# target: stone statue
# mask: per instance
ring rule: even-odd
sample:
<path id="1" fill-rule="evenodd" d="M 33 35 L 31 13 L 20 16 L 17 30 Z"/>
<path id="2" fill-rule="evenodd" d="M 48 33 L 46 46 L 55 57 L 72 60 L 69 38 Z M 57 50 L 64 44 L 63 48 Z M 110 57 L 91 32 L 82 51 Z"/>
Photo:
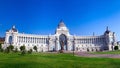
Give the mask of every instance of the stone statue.
<path id="1" fill-rule="evenodd" d="M 61 50 L 64 50 L 64 41 L 61 41 Z"/>

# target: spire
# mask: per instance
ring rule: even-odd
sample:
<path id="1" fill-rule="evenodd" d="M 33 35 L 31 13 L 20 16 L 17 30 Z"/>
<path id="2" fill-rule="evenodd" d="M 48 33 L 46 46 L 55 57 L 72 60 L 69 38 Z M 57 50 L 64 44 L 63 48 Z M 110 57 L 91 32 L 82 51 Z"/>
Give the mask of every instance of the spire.
<path id="1" fill-rule="evenodd" d="M 107 32 L 109 29 L 107 25 L 106 30 Z"/>
<path id="2" fill-rule="evenodd" d="M 93 36 L 95 36 L 95 33 L 93 31 Z"/>
<path id="3" fill-rule="evenodd" d="M 107 25 L 105 33 L 108 34 L 110 33 L 110 29 L 109 31 L 108 27 Z"/>

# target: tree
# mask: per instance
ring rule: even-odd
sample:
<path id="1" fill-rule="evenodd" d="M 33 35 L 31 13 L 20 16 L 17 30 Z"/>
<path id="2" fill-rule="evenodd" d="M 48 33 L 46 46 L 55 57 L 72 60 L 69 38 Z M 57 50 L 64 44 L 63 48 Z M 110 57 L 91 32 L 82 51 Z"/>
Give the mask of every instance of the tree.
<path id="1" fill-rule="evenodd" d="M 20 46 L 20 51 L 23 51 L 23 46 Z"/>
<path id="2" fill-rule="evenodd" d="M 0 49 L 2 49 L 2 44 L 0 42 Z"/>
<path id="3" fill-rule="evenodd" d="M 14 47 L 15 46 L 11 45 L 9 47 L 10 51 L 13 51 Z"/>
<path id="4" fill-rule="evenodd" d="M 18 48 L 15 48 L 14 52 L 16 52 L 14 53 L 18 52 Z"/>
<path id="5" fill-rule="evenodd" d="M 1 49 L 0 51 L 3 52 L 5 50 Z"/>
<path id="6" fill-rule="evenodd" d="M 20 47 L 20 50 L 23 51 L 25 50 L 25 46 L 24 45 Z"/>
<path id="7" fill-rule="evenodd" d="M 5 53 L 9 53 L 10 52 L 10 48 L 8 46 L 5 50 Z"/>
<path id="8" fill-rule="evenodd" d="M 26 51 L 24 49 L 21 53 L 21 55 L 25 55 L 26 53 Z"/>
<path id="9" fill-rule="evenodd" d="M 31 48 L 28 52 L 30 55 L 32 53 L 32 49 Z"/>
<path id="10" fill-rule="evenodd" d="M 21 56 L 22 55 L 26 54 L 25 47 L 24 45 L 20 47 L 21 52 Z"/>
<path id="11" fill-rule="evenodd" d="M 116 46 L 115 45 L 114 50 L 118 50 L 118 46 Z"/>
<path id="12" fill-rule="evenodd" d="M 2 45 L 0 42 L 0 52 L 3 52 Z"/>
<path id="13" fill-rule="evenodd" d="M 36 50 L 37 53 L 37 46 L 34 46 L 33 49 Z"/>

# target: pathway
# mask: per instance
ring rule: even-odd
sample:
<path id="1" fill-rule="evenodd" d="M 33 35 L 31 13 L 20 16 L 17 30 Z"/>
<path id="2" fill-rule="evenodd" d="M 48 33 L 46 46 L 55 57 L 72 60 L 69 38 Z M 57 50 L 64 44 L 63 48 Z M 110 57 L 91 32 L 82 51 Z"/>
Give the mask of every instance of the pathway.
<path id="1" fill-rule="evenodd" d="M 111 58 L 120 58 L 120 54 L 92 54 L 85 52 L 76 52 L 75 54 L 80 56 L 87 57 L 98 57 Z"/>

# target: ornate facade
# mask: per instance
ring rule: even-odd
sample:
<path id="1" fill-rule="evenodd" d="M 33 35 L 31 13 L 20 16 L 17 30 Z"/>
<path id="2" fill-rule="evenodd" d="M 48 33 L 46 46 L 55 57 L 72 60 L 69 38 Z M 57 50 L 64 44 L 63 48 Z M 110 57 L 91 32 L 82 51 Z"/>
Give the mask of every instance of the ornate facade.
<path id="1" fill-rule="evenodd" d="M 19 48 L 24 45 L 26 48 L 26 50 L 33 49 L 34 46 L 38 46 L 37 47 L 38 52 L 44 51 L 42 52 L 49 51 L 57 51 L 61 50 L 68 51 L 94 51 L 109 50 L 113 50 L 116 43 L 115 37 L 115 33 L 108 30 L 108 26 L 107 28 L 103 35 L 97 36 L 78 36 L 72 35 L 69 33 L 69 29 L 66 26 L 63 21 L 59 21 L 61 22 L 59 23 L 54 35 L 39 35 L 29 34 L 19 33 L 17 29 L 16 29 L 14 25 L 10 30 L 6 31 L 6 35 L 4 45 L 3 47 L 4 49 L 10 45 L 12 45 L 15 47 L 13 48 L 18 48 L 18 50 L 20 50 Z"/>

